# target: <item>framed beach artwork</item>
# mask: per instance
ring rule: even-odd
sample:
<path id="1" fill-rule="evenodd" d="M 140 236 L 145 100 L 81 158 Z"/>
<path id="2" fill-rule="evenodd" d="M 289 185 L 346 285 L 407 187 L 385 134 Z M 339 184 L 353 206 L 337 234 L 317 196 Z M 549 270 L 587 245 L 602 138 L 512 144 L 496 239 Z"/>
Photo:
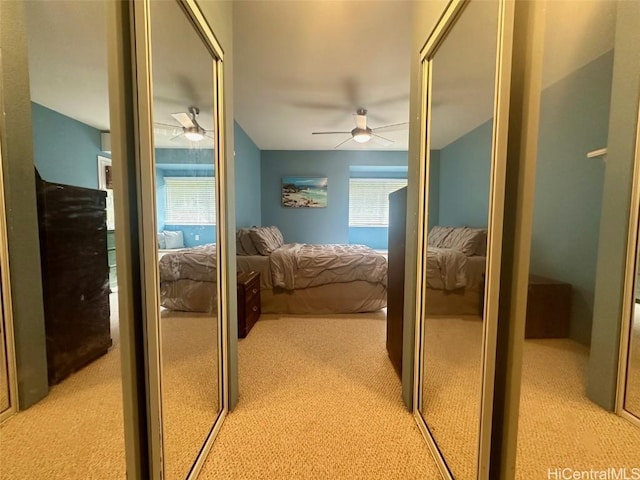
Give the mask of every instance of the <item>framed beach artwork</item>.
<path id="1" fill-rule="evenodd" d="M 282 178 L 282 206 L 293 208 L 323 208 L 327 206 L 327 177 L 310 177 L 288 176 Z"/>

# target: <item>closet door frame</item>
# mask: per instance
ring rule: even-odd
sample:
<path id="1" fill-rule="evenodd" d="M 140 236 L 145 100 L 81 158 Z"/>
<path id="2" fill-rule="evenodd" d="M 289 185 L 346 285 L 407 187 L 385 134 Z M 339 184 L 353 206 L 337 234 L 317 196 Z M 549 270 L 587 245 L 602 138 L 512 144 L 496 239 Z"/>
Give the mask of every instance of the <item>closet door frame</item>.
<path id="1" fill-rule="evenodd" d="M 5 140 L 5 134 L 4 115 L 0 115 L 0 272 L 1 292 L 0 303 L 1 307 L 0 330 L 0 341 L 4 343 L 4 358 L 0 358 L 5 365 L 0 368 L 6 368 L 9 408 L 4 411 L 0 412 L 0 423 L 10 417 L 17 412 L 18 403 L 17 392 L 17 375 L 13 326 L 13 315 L 11 293 L 9 257 L 5 198 L 4 191 L 4 163 L 3 159 Z M 4 113 L 4 90 L 0 76 L 0 113 Z M 2 70 L 2 49 L 0 49 L 0 70 Z"/>
<path id="2" fill-rule="evenodd" d="M 632 413 L 625 409 L 626 388 L 631 344 L 630 338 L 634 321 L 634 292 L 636 285 L 636 275 L 640 273 L 640 269 L 636 271 L 639 258 L 640 239 L 637 237 L 640 233 L 640 106 L 639 104 L 636 132 L 632 190 L 631 195 L 628 234 L 626 257 L 626 265 L 623 300 L 619 357 L 618 376 L 615 404 L 615 410 L 617 414 L 640 428 L 640 418 Z"/>
<path id="3" fill-rule="evenodd" d="M 144 265 L 141 269 L 145 317 L 149 431 L 150 439 L 151 469 L 154 478 L 164 478 L 162 394 L 162 349 L 159 326 L 160 307 L 158 268 L 156 203 L 155 156 L 153 119 L 153 96 L 151 26 L 150 18 L 151 0 L 143 0 L 133 3 L 134 38 L 138 93 L 136 105 L 139 161 L 138 166 L 140 189 L 138 198 L 141 235 L 139 246 Z M 226 219 L 226 208 L 222 199 L 226 198 L 226 184 L 223 180 L 226 174 L 224 166 L 224 126 L 223 51 L 194 0 L 168 0 L 177 2 L 211 54 L 214 83 L 211 93 L 214 99 L 216 122 L 214 158 L 216 175 L 217 201 L 216 221 L 218 306 L 217 311 L 218 346 L 219 414 L 194 461 L 186 479 L 197 477 L 228 412 L 228 355 L 227 350 L 228 286 L 226 280 L 227 264 Z"/>
<path id="4" fill-rule="evenodd" d="M 493 325 L 486 326 L 483 349 L 483 385 L 478 463 L 478 479 L 513 478 L 515 468 L 521 374 L 532 227 L 542 67 L 542 50 L 538 47 L 544 43 L 544 2 L 525 2 L 501 0 L 498 38 L 493 153 L 495 168 L 492 172 L 488 250 L 491 256 L 487 269 L 489 273 L 485 296 L 484 319 L 494 318 Z M 426 261 L 425 227 L 427 223 L 429 146 L 426 131 L 431 115 L 431 100 L 429 96 L 432 72 L 429 60 L 468 0 L 455 0 L 450 3 L 420 52 L 422 93 L 421 100 L 420 194 L 418 214 L 418 250 L 417 267 L 413 414 L 444 478 L 453 478 L 419 410 L 421 391 L 424 299 L 426 287 L 422 279 Z"/>

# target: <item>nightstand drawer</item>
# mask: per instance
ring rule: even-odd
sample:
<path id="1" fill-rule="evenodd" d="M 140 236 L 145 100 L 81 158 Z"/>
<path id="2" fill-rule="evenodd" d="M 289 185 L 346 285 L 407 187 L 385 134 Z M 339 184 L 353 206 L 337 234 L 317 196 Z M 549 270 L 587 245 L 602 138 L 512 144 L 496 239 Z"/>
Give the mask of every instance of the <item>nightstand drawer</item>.
<path id="1" fill-rule="evenodd" d="M 261 314 L 260 295 L 260 274 L 255 272 L 238 273 L 237 282 L 237 298 L 238 338 L 245 338 L 253 326 L 258 320 Z"/>
<path id="2" fill-rule="evenodd" d="M 245 329 L 247 334 L 258 320 L 260 316 L 261 312 L 260 299 L 259 295 L 253 298 L 252 302 L 248 303 L 246 307 L 246 316 Z"/>
<path id="3" fill-rule="evenodd" d="M 253 301 L 257 296 L 259 305 L 260 282 L 259 276 L 258 276 L 248 284 L 245 287 L 246 302 L 249 303 Z"/>

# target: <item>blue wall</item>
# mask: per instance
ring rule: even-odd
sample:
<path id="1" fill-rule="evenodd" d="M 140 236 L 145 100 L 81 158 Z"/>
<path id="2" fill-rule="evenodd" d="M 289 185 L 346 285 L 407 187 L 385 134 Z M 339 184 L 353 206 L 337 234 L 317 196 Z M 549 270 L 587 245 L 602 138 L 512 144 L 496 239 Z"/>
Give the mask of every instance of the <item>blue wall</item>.
<path id="1" fill-rule="evenodd" d="M 613 61 L 613 52 L 609 52 L 544 90 L 541 101 L 541 105 L 531 262 L 531 272 L 571 283 L 573 287 L 571 331 L 571 338 L 586 344 L 590 342 L 596 270 L 596 265 L 605 164 L 602 158 L 587 159 L 586 153 L 606 146 L 607 142 Z"/>
<path id="2" fill-rule="evenodd" d="M 407 152 L 355 151 L 261 151 L 261 174 L 262 184 L 261 197 L 262 225 L 277 225 L 282 232 L 286 243 L 350 243 L 350 230 L 348 224 L 348 202 L 350 166 L 407 166 Z M 328 177 L 328 206 L 324 208 L 285 208 L 281 206 L 281 178 L 288 175 Z M 386 248 L 387 232 L 385 228 L 376 228 L 377 237 L 366 237 L 366 231 L 356 233 L 352 229 L 351 238 L 369 238 L 373 244 L 380 245 L 383 239 L 385 244 L 374 248 Z"/>
<path id="3" fill-rule="evenodd" d="M 47 181 L 91 188 L 98 188 L 98 175 L 97 158 L 99 154 L 106 157 L 111 156 L 100 151 L 101 145 L 100 131 L 83 123 L 77 121 L 36 103 L 32 103 L 32 115 L 35 164 L 42 178 Z"/>
<path id="4" fill-rule="evenodd" d="M 261 225 L 261 152 L 236 121 L 234 123 L 235 177 L 235 185 L 236 227 L 240 228 Z"/>
<path id="5" fill-rule="evenodd" d="M 202 176 L 209 177 L 214 176 L 213 149 L 156 149 L 156 188 L 157 222 L 158 230 L 179 230 L 183 231 L 185 247 L 189 247 L 216 242 L 216 227 L 212 225 L 185 225 L 165 224 L 166 208 L 165 176 L 172 177 L 187 177 Z M 199 237 L 196 241 L 196 235 Z"/>
<path id="6" fill-rule="evenodd" d="M 604 173 L 604 164 L 601 158 L 586 159 L 587 152 L 606 146 L 607 140 L 613 58 L 613 52 L 609 52 L 542 91 L 531 259 L 531 273 L 569 282 L 573 287 L 571 329 L 570 335 L 573 339 L 586 344 L 590 342 L 597 252 Z M 442 225 L 487 226 L 489 192 L 491 139 L 491 122 L 489 121 L 440 150 L 439 165 L 440 170 L 438 223 Z"/>
<path id="7" fill-rule="evenodd" d="M 491 162 L 492 120 L 489 120 L 465 135 L 440 150 L 439 159 L 440 182 L 439 189 L 439 208 L 438 221 L 440 225 L 486 227 L 488 222 L 488 210 Z"/>

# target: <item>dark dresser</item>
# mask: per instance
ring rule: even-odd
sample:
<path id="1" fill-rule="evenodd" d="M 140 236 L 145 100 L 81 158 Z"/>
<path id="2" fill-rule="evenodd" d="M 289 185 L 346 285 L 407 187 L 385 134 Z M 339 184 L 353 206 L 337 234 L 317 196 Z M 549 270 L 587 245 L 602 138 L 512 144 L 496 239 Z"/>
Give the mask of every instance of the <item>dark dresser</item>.
<path id="1" fill-rule="evenodd" d="M 251 329 L 258 320 L 261 314 L 260 295 L 260 274 L 256 272 L 242 272 L 237 274 L 237 305 L 238 327 L 238 338 L 245 338 Z"/>
<path id="2" fill-rule="evenodd" d="M 109 277 L 105 203 L 106 193 L 102 191 L 47 182 L 42 180 L 36 171 L 36 181 L 45 321 L 49 385 L 57 384 L 66 377 L 107 352 L 112 343 L 110 334 Z"/>
<path id="3" fill-rule="evenodd" d="M 569 336 L 571 309 L 572 285 L 565 282 L 559 281 L 536 275 L 529 275 L 525 334 L 525 338 L 563 338 Z"/>
<path id="4" fill-rule="evenodd" d="M 388 242 L 388 276 L 387 299 L 387 332 L 386 345 L 389 357 L 398 375 L 402 377 L 403 329 L 404 299 L 406 218 L 407 188 L 405 187 L 389 194 L 389 219 Z"/>

